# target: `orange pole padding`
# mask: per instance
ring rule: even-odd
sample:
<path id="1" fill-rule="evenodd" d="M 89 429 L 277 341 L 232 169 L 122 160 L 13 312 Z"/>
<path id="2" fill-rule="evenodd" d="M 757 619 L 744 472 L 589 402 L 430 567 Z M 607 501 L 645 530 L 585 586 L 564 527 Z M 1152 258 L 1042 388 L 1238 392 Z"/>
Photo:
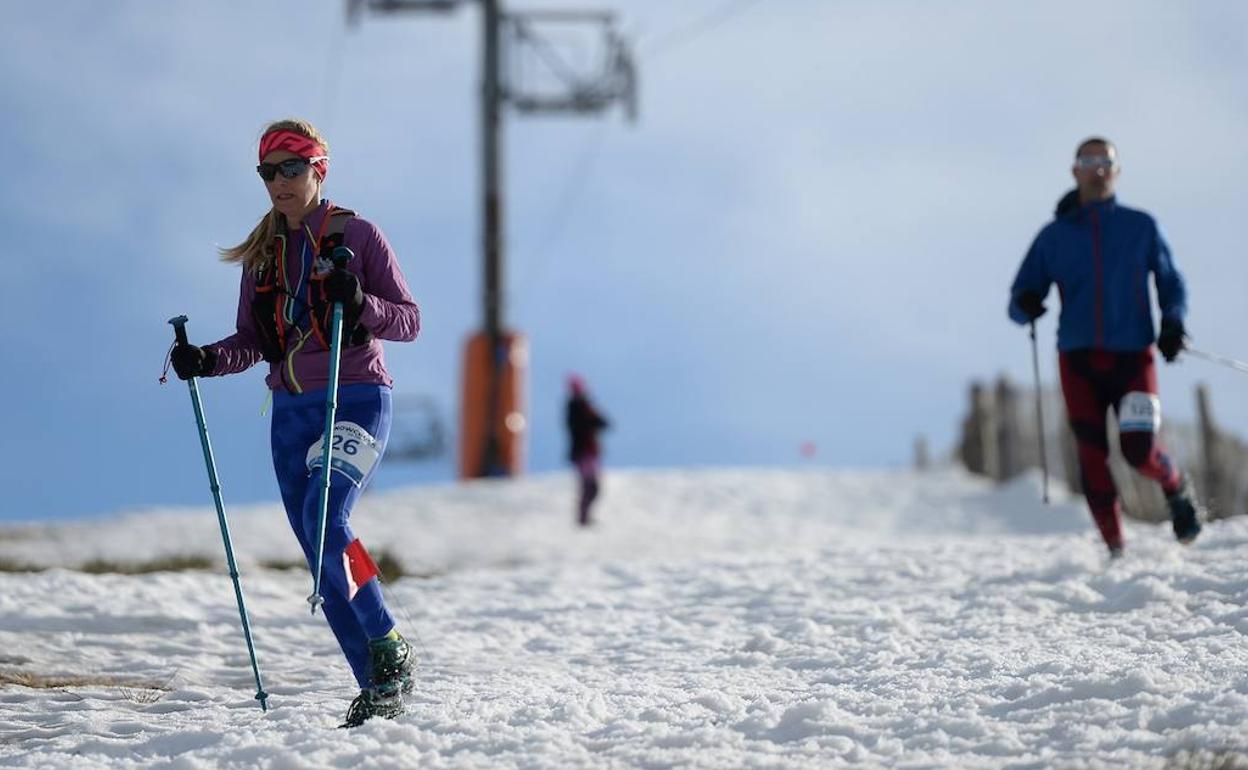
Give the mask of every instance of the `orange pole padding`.
<path id="1" fill-rule="evenodd" d="M 465 345 L 461 408 L 459 469 L 461 479 L 518 475 L 524 472 L 527 437 L 527 393 L 528 347 L 526 337 L 516 332 L 500 332 L 496 351 L 489 333 L 479 332 L 471 336 Z M 493 376 L 497 362 L 497 377 Z"/>

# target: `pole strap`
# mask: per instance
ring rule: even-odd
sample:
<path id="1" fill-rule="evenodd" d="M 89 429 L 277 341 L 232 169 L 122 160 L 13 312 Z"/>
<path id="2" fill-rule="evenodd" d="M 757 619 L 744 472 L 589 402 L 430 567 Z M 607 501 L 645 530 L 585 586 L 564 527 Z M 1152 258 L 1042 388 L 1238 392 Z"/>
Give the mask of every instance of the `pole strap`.
<path id="1" fill-rule="evenodd" d="M 176 345 L 176 341 L 170 345 L 170 346 L 166 353 L 164 364 L 161 375 L 159 378 L 159 384 L 163 385 L 167 383 L 167 374 L 171 366 L 171 354 L 173 349 Z"/>

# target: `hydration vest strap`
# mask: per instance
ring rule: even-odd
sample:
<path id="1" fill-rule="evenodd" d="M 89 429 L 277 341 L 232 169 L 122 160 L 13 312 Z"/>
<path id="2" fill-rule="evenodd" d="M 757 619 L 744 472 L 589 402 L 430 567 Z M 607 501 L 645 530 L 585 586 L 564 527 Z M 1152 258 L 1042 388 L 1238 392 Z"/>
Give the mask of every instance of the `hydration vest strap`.
<path id="1" fill-rule="evenodd" d="M 287 347 L 287 335 L 298 326 L 289 326 L 284 316 L 284 306 L 291 301 L 297 301 L 288 282 L 287 264 L 289 255 L 289 242 L 285 219 L 279 216 L 279 225 L 272 244 L 274 257 L 256 270 L 256 301 L 253 305 L 253 317 L 259 328 L 258 332 L 264 344 L 265 359 L 271 361 L 280 360 Z M 305 312 L 309 317 L 312 334 L 327 351 L 330 347 L 328 329 L 333 307 L 326 314 L 323 287 L 324 274 L 316 275 L 314 269 L 317 261 L 327 261 L 334 248 L 342 244 L 347 223 L 356 216 L 354 211 L 336 206 L 330 203 L 319 227 L 312 273 L 307 281 Z"/>
<path id="2" fill-rule="evenodd" d="M 325 350 L 329 350 L 331 346 L 329 325 L 332 319 L 332 305 L 325 300 L 323 284 L 327 271 L 311 275 L 307 285 L 307 296 L 308 306 L 313 309 L 310 325 L 315 336 Z M 343 242 L 346 224 L 356 214 L 352 211 L 331 205 L 322 221 L 317 240 L 315 263 L 329 263 L 333 249 Z M 328 306 L 328 312 L 321 309 Z"/>

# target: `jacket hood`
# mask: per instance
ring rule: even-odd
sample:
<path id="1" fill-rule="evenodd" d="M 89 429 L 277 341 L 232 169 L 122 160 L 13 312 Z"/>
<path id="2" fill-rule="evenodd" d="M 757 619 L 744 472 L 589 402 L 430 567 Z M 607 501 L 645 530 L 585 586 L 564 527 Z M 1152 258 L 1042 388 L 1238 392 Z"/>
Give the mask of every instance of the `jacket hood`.
<path id="1" fill-rule="evenodd" d="M 1055 208 L 1054 216 L 1058 219 L 1075 217 L 1084 207 L 1080 204 L 1078 188 L 1074 188 L 1065 193 L 1059 200 Z M 1116 195 L 1104 200 L 1091 203 L 1090 207 L 1101 205 L 1112 207 L 1116 205 Z"/>
<path id="2" fill-rule="evenodd" d="M 1074 214 L 1079 208 L 1079 196 L 1077 188 L 1072 188 L 1063 195 L 1059 200 L 1055 208 L 1054 216 L 1059 219 Z"/>

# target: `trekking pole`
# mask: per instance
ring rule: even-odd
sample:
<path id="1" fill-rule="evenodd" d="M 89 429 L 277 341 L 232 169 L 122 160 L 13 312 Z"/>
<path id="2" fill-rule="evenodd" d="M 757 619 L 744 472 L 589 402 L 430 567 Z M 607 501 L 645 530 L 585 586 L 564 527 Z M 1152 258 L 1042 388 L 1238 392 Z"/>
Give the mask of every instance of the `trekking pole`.
<path id="1" fill-rule="evenodd" d="M 233 550 L 213 454 L 197 386 L 197 377 L 191 377 L 187 381 L 195 414 L 205 461 L 225 549 L 229 574 L 232 580 L 242 626 L 257 687 L 255 698 L 259 701 L 263 711 L 267 711 L 267 694 L 264 690 L 256 656 L 239 576 Z M 188 319 L 184 314 L 168 320 L 175 327 L 175 337 L 178 344 L 189 345 L 184 325 Z"/>
<path id="2" fill-rule="evenodd" d="M 322 482 L 320 493 L 315 566 L 313 576 L 313 592 L 307 598 L 313 615 L 324 600 L 319 591 L 321 577 L 325 531 L 330 487 L 331 459 L 336 411 L 342 330 L 343 308 L 341 302 L 334 302 L 331 326 L 331 342 L 325 428 L 322 439 L 323 447 L 321 460 Z M 338 246 L 330 253 L 335 269 L 342 269 L 356 255 L 346 246 Z"/>
<path id="3" fill-rule="evenodd" d="M 1049 504 L 1049 474 L 1044 427 L 1041 384 L 1039 375 L 1038 350 L 1035 319 L 1030 321 L 1030 336 L 1032 349 L 1033 369 L 1035 384 L 1037 431 L 1039 442 L 1040 457 L 1043 474 L 1042 496 L 1045 504 Z"/>
<path id="4" fill-rule="evenodd" d="M 1234 359 L 1209 353 L 1192 347 L 1184 346 L 1183 351 L 1211 362 L 1216 363 L 1241 372 L 1248 373 L 1248 363 Z"/>

